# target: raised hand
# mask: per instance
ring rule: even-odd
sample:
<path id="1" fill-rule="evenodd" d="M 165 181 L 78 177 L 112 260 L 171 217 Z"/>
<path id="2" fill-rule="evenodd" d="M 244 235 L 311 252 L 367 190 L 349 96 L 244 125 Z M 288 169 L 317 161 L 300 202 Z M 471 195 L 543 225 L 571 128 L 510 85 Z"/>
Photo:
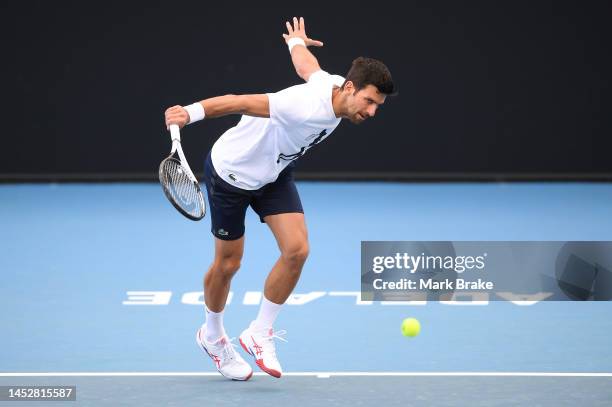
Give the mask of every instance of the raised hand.
<path id="1" fill-rule="evenodd" d="M 290 38 L 295 38 L 295 37 L 303 39 L 307 47 L 310 46 L 315 46 L 319 47 L 323 46 L 323 42 L 315 40 L 308 38 L 306 34 L 304 18 L 302 17 L 298 18 L 293 16 L 293 26 L 287 20 L 286 25 L 288 32 L 287 34 L 283 34 L 283 37 L 287 43 Z"/>

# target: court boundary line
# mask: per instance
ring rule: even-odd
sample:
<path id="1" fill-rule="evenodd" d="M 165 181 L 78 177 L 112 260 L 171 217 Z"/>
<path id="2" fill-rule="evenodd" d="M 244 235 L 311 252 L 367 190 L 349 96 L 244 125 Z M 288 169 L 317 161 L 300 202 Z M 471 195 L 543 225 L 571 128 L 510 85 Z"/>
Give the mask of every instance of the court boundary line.
<path id="1" fill-rule="evenodd" d="M 365 372 L 361 371 L 333 372 L 322 372 L 289 372 L 283 373 L 283 376 L 295 377 L 315 377 L 319 378 L 342 377 L 608 377 L 612 378 L 612 372 Z M 0 377 L 160 377 L 185 376 L 190 377 L 205 376 L 219 376 L 219 372 L 0 372 Z M 254 376 L 267 376 L 267 373 L 261 372 L 255 372 Z"/>

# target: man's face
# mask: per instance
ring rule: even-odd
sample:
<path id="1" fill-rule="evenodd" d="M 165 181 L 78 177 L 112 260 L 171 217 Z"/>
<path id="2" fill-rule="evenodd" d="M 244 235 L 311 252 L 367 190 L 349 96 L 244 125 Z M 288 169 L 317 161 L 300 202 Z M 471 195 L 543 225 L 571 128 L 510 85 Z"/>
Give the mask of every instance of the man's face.
<path id="1" fill-rule="evenodd" d="M 347 100 L 348 119 L 355 124 L 359 124 L 366 120 L 367 118 L 375 116 L 378 106 L 383 104 L 387 96 L 381 93 L 380 93 L 376 87 L 372 85 L 368 85 L 356 92 L 352 82 L 348 82 L 343 90 L 349 93 Z"/>

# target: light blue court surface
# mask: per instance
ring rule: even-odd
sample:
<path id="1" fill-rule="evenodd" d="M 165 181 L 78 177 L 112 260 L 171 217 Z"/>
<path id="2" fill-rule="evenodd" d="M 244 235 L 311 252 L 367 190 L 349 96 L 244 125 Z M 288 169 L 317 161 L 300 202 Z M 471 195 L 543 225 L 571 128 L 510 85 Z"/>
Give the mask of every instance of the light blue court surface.
<path id="1" fill-rule="evenodd" d="M 543 184 L 414 184 L 392 183 L 302 183 L 298 185 L 306 213 L 312 250 L 294 296 L 282 311 L 275 328 L 288 330 L 287 343 L 279 342 L 276 347 L 286 372 L 524 372 L 557 373 L 612 372 L 612 303 L 544 302 L 525 307 L 499 301 L 483 305 L 449 305 L 431 302 L 425 305 L 359 304 L 356 297 L 360 287 L 360 241 L 368 240 L 612 240 L 612 184 L 557 183 Z M 214 253 L 209 218 L 196 223 L 183 218 L 165 198 L 158 184 L 40 184 L 32 185 L 0 185 L 0 372 L 216 372 L 194 341 L 195 331 L 203 320 L 201 281 Z M 243 267 L 233 282 L 231 300 L 226 309 L 225 324 L 230 336 L 237 336 L 256 314 L 265 276 L 277 258 L 277 248 L 269 229 L 249 210 Z M 257 375 L 248 383 L 228 383 L 214 376 L 188 376 L 179 385 L 184 406 L 201 399 L 200 390 L 240 388 L 239 397 L 267 403 L 266 394 L 301 397 L 300 388 L 314 380 L 329 395 L 327 404 L 341 405 L 369 387 L 356 378 L 340 383 L 338 378 L 320 379 L 292 375 L 279 381 Z M 591 396 L 592 405 L 612 397 L 612 378 L 571 378 L 543 381 L 538 395 L 537 379 L 503 380 L 508 395 L 531 391 L 540 404 L 555 401 L 550 391 L 574 388 Z M 459 400 L 471 394 L 460 385 L 466 378 L 446 378 L 442 384 L 436 378 L 420 377 L 403 383 L 415 392 L 425 389 L 435 402 L 436 388 L 452 388 Z M 422 334 L 411 340 L 400 335 L 400 321 L 409 315 L 421 320 Z M 2 383 L 81 383 L 82 378 L 55 380 L 5 377 Z M 391 392 L 403 378 L 370 378 Z M 81 400 L 99 400 L 87 388 L 96 386 L 82 382 Z M 491 391 L 486 378 L 467 381 Z M 156 388 L 160 386 L 142 379 L 135 388 Z"/>

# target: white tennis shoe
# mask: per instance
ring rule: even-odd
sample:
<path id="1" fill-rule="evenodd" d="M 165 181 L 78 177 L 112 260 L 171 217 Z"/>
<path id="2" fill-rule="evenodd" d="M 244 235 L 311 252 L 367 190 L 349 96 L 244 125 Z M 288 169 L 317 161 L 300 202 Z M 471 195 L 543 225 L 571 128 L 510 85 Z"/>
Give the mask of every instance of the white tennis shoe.
<path id="1" fill-rule="evenodd" d="M 282 374 L 282 369 L 277 358 L 274 341 L 275 338 L 286 342 L 288 341 L 278 335 L 284 335 L 286 331 L 280 331 L 274 332 L 272 328 L 262 329 L 254 329 L 254 320 L 248 328 L 243 331 L 239 338 L 240 343 L 245 351 L 254 357 L 256 363 L 260 369 L 272 376 L 280 378 Z"/>
<path id="2" fill-rule="evenodd" d="M 235 344 L 232 343 L 233 338 L 229 339 L 226 334 L 214 343 L 207 342 L 204 335 L 206 328 L 205 323 L 196 333 L 196 341 L 198 345 L 213 361 L 218 371 L 224 376 L 233 380 L 245 381 L 252 377 L 253 371 L 250 365 L 234 349 Z"/>

